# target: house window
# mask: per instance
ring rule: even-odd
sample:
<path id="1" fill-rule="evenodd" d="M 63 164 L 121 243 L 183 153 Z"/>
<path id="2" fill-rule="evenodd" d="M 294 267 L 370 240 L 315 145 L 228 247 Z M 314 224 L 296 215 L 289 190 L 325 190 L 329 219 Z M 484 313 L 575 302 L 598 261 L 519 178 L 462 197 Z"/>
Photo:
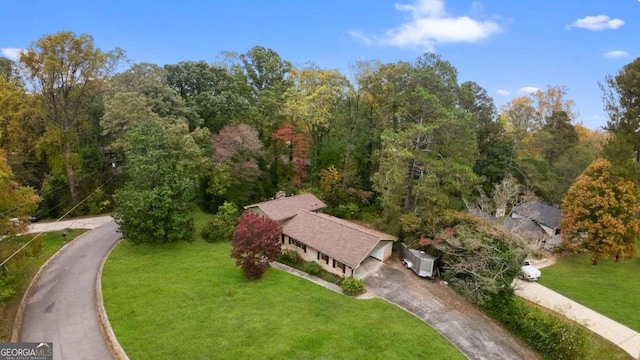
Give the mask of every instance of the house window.
<path id="1" fill-rule="evenodd" d="M 329 256 L 318 251 L 317 254 L 317 260 L 321 260 L 322 259 L 328 266 L 329 262 Z"/>
<path id="2" fill-rule="evenodd" d="M 333 262 L 333 267 L 336 268 L 336 267 L 342 270 L 344 274 L 345 272 L 346 274 L 346 268 L 345 264 L 342 263 L 334 259 Z"/>
<path id="3" fill-rule="evenodd" d="M 285 241 L 285 236 L 283 233 L 281 236 L 281 241 L 284 245 Z"/>
<path id="4" fill-rule="evenodd" d="M 297 247 L 302 248 L 305 253 L 306 253 L 307 248 L 305 244 L 303 244 L 296 240 L 293 240 L 293 245 L 295 245 Z"/>
<path id="5" fill-rule="evenodd" d="M 560 235 L 561 233 L 561 229 L 557 228 L 555 230 L 555 235 Z"/>

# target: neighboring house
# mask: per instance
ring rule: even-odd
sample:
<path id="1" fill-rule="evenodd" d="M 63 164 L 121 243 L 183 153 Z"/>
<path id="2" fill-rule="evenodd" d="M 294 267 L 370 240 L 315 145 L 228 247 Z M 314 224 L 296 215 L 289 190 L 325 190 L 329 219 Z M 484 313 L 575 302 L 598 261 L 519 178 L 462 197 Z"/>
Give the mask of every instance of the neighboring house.
<path id="1" fill-rule="evenodd" d="M 560 223 L 561 212 L 558 208 L 536 201 L 531 201 L 516 206 L 512 209 L 511 218 L 505 221 L 504 225 L 515 233 L 529 239 L 534 238 L 540 242 L 540 247 L 546 249 L 551 250 L 560 244 L 561 240 L 559 221 Z"/>
<path id="2" fill-rule="evenodd" d="M 302 194 L 287 197 L 282 195 L 273 200 L 251 205 L 244 207 L 249 211 L 268 217 L 281 223 L 283 230 L 282 240 L 283 248 L 299 252 L 305 261 L 316 261 L 323 269 L 342 276 L 357 276 L 359 268 L 363 261 L 370 257 L 383 261 L 391 257 L 392 245 L 398 238 L 343 219 L 320 213 L 326 205 L 312 194 Z"/>

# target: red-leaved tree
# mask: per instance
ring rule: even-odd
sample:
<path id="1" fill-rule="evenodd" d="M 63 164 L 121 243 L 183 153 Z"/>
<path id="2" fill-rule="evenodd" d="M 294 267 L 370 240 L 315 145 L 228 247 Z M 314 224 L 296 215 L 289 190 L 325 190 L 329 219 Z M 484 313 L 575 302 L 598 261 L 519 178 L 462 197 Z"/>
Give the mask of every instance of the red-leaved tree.
<path id="1" fill-rule="evenodd" d="M 310 137 L 297 131 L 293 124 L 286 124 L 271 134 L 271 138 L 288 147 L 289 157 L 288 162 L 291 164 L 294 176 L 293 181 L 295 185 L 300 188 L 303 186 L 303 181 L 307 179 L 308 175 L 308 165 L 310 161 L 309 157 Z"/>
<path id="2" fill-rule="evenodd" d="M 231 242 L 232 248 L 231 257 L 236 260 L 236 265 L 240 267 L 244 272 L 246 277 L 250 279 L 260 279 L 270 266 L 268 262 L 272 261 L 281 254 L 281 246 L 280 241 L 282 229 L 279 223 L 265 216 L 260 216 L 251 212 L 246 212 L 239 218 L 238 223 Z"/>

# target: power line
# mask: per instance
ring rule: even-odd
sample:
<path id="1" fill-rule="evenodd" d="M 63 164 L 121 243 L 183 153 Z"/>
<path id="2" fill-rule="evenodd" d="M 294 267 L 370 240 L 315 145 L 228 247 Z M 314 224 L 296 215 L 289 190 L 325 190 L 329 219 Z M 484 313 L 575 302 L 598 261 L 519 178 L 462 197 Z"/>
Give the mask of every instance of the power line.
<path id="1" fill-rule="evenodd" d="M 110 182 L 116 175 L 114 175 L 98 187 L 90 194 L 73 207 L 59 218 L 52 223 L 56 223 L 60 221 L 64 218 L 70 213 L 86 201 L 104 186 Z M 16 251 L 12 254 L 0 264 L 0 268 L 5 265 L 8 261 L 25 248 L 33 241 L 44 233 L 44 230 L 35 236 Z"/>
<path id="2" fill-rule="evenodd" d="M 29 203 L 30 202 L 26 201 L 22 203 L 17 205 L 12 208 L 0 213 L 0 216 L 2 216 Z M 57 188 L 44 193 L 44 194 L 39 195 L 43 197 L 55 191 L 57 191 L 67 186 L 66 184 L 63 185 Z"/>

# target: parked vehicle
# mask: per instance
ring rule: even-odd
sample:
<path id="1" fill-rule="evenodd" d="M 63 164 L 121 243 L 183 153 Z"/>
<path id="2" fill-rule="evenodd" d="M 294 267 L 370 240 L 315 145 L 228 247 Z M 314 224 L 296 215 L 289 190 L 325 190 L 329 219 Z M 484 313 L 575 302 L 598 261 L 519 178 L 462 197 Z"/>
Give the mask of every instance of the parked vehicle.
<path id="1" fill-rule="evenodd" d="M 538 280 L 541 276 L 541 274 L 540 270 L 534 267 L 531 260 L 526 259 L 523 263 L 519 276 L 520 279 L 530 281 L 534 281 Z"/>
<path id="2" fill-rule="evenodd" d="M 419 276 L 424 277 L 433 278 L 438 274 L 437 261 L 437 257 L 428 254 L 423 251 L 408 248 L 405 244 L 401 244 L 400 259 L 405 267 L 409 268 Z"/>

